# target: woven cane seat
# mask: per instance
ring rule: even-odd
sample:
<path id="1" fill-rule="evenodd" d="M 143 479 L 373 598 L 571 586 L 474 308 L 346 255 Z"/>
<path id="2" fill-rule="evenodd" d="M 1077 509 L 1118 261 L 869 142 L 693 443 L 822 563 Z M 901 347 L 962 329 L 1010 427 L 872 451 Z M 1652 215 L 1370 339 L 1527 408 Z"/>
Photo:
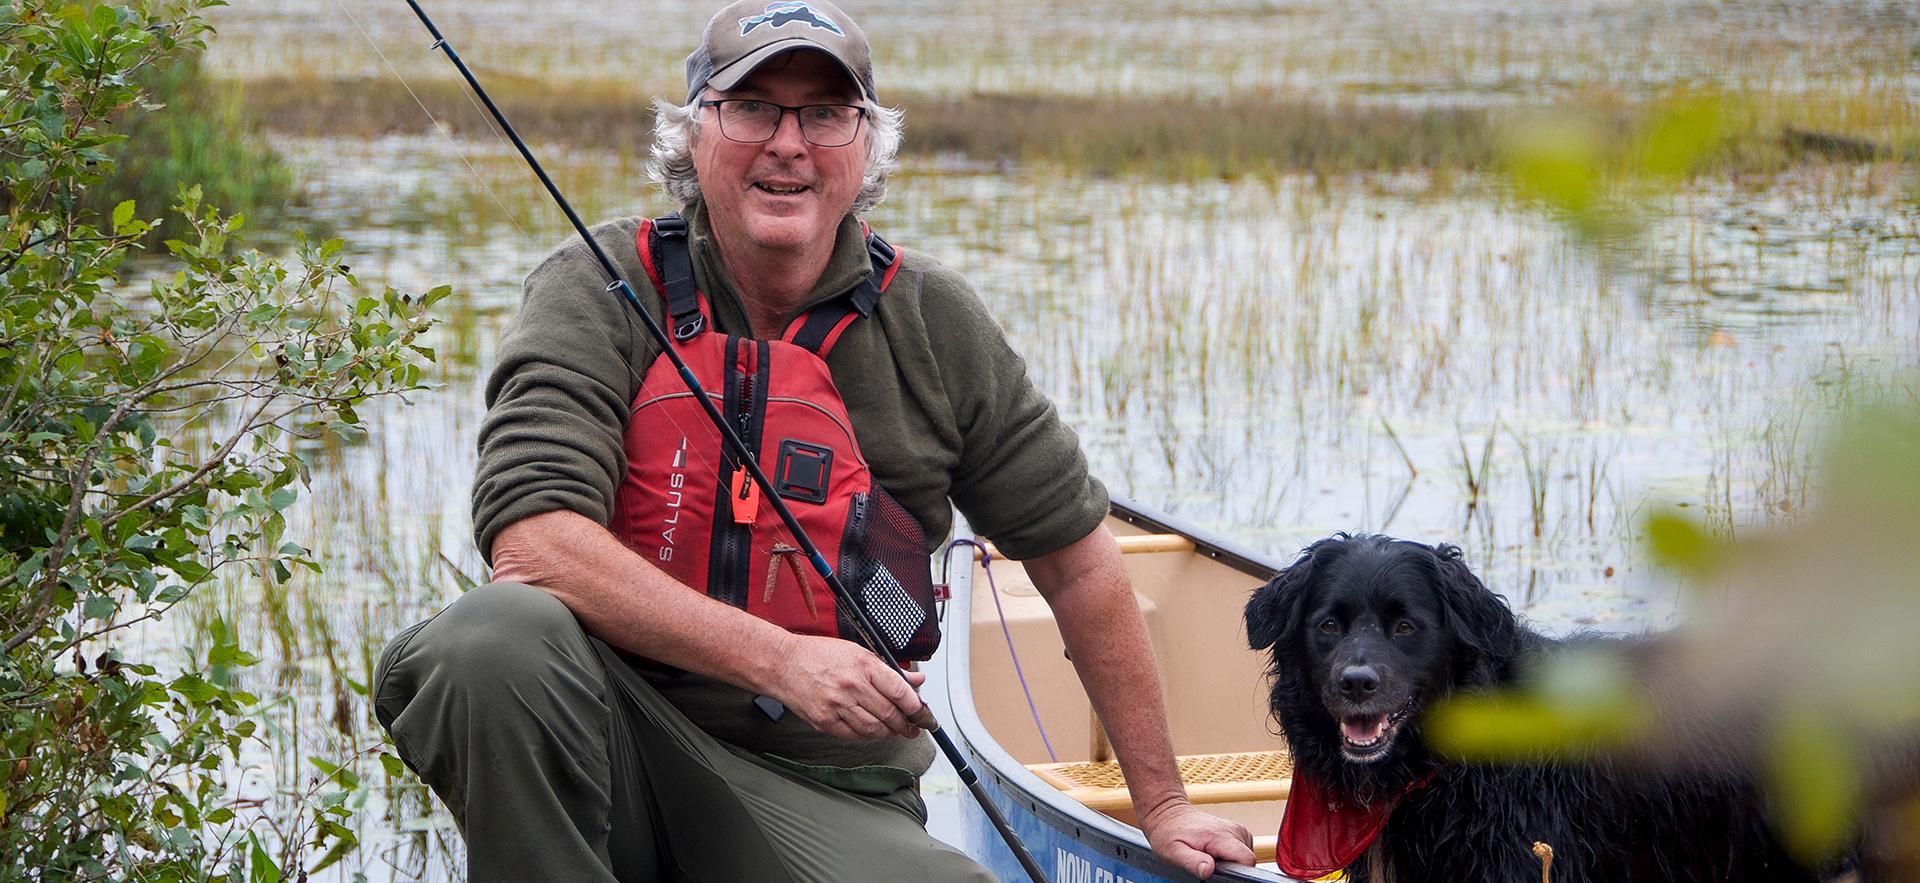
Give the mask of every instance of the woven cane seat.
<path id="1" fill-rule="evenodd" d="M 1286 799 L 1290 790 L 1293 762 L 1289 752 L 1279 750 L 1273 751 L 1179 756 L 1178 766 L 1192 804 L 1209 804 Z M 1131 804 L 1123 774 L 1115 761 L 1032 764 L 1027 768 L 1044 781 L 1095 810 L 1110 814 L 1130 809 Z"/>

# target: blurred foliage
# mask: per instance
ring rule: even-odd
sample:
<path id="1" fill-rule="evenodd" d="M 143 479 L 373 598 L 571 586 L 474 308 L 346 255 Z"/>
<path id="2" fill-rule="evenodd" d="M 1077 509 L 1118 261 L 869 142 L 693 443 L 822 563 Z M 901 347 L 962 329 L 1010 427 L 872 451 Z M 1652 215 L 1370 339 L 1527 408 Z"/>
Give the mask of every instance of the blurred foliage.
<path id="1" fill-rule="evenodd" d="M 185 233 L 164 243 L 173 272 L 136 286 L 119 275 L 124 259 L 159 226 L 131 199 L 94 211 L 119 151 L 142 152 L 113 123 L 151 99 L 142 83 L 203 43 L 210 0 L 151 0 L 124 5 L 0 0 L 0 171 L 8 213 L 0 241 L 0 679 L 0 879 L 278 880 L 303 878 L 310 851 L 325 865 L 355 846 L 348 821 L 358 780 L 328 763 L 305 791 L 268 801 L 240 798 L 229 776 L 256 742 L 261 700 L 241 687 L 254 658 L 224 620 L 209 622 L 204 651 L 150 660 L 129 659 L 118 645 L 132 625 L 159 618 L 210 582 L 247 576 L 275 584 L 317 565 L 309 551 L 287 538 L 285 516 L 306 474 L 294 441 L 356 432 L 357 408 L 370 398 L 420 388 L 420 365 L 433 354 L 417 343 L 443 287 L 416 299 L 392 290 L 366 293 L 340 262 L 341 242 L 299 243 L 292 263 L 240 249 L 242 218 L 207 206 L 200 186 L 179 190 L 173 216 Z"/>
<path id="2" fill-rule="evenodd" d="M 1623 125 L 1625 137 L 1610 132 L 1591 116 L 1556 113 L 1529 117 L 1510 126 L 1503 140 L 1503 165 L 1516 194 L 1549 209 L 1585 242 L 1600 243 L 1631 238 L 1644 227 L 1645 201 L 1670 192 L 1713 156 L 1714 149 L 1727 138 L 1725 98 L 1705 93 L 1686 93 L 1656 101 Z"/>
<path id="3" fill-rule="evenodd" d="M 1645 538 L 1656 560 L 1699 588 L 1691 622 L 1654 649 L 1652 658 L 1630 665 L 1618 644 L 1592 643 L 1553 658 L 1525 686 L 1508 692 L 1463 695 L 1437 708 L 1428 731 L 1437 748 L 1460 756 L 1488 760 L 1586 757 L 1596 751 L 1636 752 L 1634 756 L 1692 761 L 1698 744 L 1687 734 L 1713 733 L 1726 762 L 1751 771 L 1769 793 L 1777 822 L 1790 847 L 1810 863 L 1829 859 L 1856 841 L 1868 808 L 1913 797 L 1897 791 L 1914 784 L 1875 771 L 1913 769 L 1913 735 L 1920 732 L 1920 647 L 1912 638 L 1913 625 L 1920 617 L 1920 460 L 1920 384 L 1902 383 L 1876 396 L 1862 392 L 1834 429 L 1823 457 L 1814 508 L 1791 524 L 1728 540 L 1669 510 L 1648 518 Z M 1727 736 L 1752 729 L 1757 735 L 1750 746 Z M 1875 783 L 1897 792 L 1876 795 Z"/>
<path id="4" fill-rule="evenodd" d="M 1603 648 L 1578 648 L 1551 659 L 1531 676 L 1537 679 L 1532 689 L 1512 694 L 1464 694 L 1433 708 L 1425 727 L 1434 748 L 1450 756 L 1481 761 L 1529 759 L 1586 754 L 1595 748 L 1620 745 L 1641 735 L 1645 720 L 1637 715 L 1631 675 L 1618 656 Z"/>

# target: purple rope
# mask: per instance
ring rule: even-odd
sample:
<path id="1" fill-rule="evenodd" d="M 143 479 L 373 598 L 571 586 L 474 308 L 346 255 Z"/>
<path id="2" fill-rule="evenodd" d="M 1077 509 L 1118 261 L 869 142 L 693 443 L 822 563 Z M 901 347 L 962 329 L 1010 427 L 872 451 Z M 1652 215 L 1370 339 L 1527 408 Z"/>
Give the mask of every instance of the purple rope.
<path id="1" fill-rule="evenodd" d="M 1023 672 L 990 566 L 992 555 L 982 543 L 968 539 L 956 539 L 949 544 L 948 551 L 954 546 L 963 544 L 972 546 L 979 550 L 982 560 L 982 568 L 987 578 L 999 621 L 1017 678 L 1021 686 L 1033 720 L 1051 762 L 1058 762 L 1057 756 L 1050 742 Z"/>

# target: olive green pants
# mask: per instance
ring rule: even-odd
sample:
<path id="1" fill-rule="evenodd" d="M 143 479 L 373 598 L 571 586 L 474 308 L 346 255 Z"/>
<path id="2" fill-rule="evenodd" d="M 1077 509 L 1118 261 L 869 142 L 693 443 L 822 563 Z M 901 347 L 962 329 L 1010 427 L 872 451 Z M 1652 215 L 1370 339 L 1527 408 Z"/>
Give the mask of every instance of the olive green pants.
<path id="1" fill-rule="evenodd" d="M 497 582 L 469 592 L 433 617 L 396 635 L 382 653 L 375 674 L 375 711 L 404 759 L 448 806 L 466 838 L 470 881 L 914 881 L 920 883 L 993 880 L 985 868 L 925 832 L 925 805 L 913 786 L 879 798 L 832 788 L 712 738 L 686 719 L 604 644 L 587 636 L 564 605 L 540 588 Z"/>

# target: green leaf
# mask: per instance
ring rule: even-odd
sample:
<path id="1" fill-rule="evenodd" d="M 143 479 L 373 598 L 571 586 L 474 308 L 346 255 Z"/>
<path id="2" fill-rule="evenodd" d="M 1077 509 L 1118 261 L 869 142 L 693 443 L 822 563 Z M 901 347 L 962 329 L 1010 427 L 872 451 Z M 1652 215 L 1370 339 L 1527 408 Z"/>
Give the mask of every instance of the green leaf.
<path id="1" fill-rule="evenodd" d="M 124 230 L 134 216 L 135 200 L 125 200 L 118 204 L 113 211 L 112 216 L 113 227 L 116 232 Z"/>
<path id="2" fill-rule="evenodd" d="M 196 674 L 188 673 L 175 678 L 168 686 L 171 691 L 195 704 L 207 704 L 220 696 L 223 691 L 209 683 Z"/>
<path id="3" fill-rule="evenodd" d="M 297 498 L 297 491 L 289 487 L 283 487 L 272 492 L 267 501 L 268 506 L 275 511 L 283 510 L 293 503 Z"/>
<path id="4" fill-rule="evenodd" d="M 243 667 L 255 665 L 259 660 L 255 655 L 242 650 L 234 644 L 221 644 L 209 650 L 207 660 L 208 666 L 226 666 Z"/>
<path id="5" fill-rule="evenodd" d="M 357 840 L 348 835 L 337 840 L 324 856 L 309 869 L 309 873 L 316 874 L 338 862 L 356 850 L 358 846 Z"/>
<path id="6" fill-rule="evenodd" d="M 93 595 L 86 600 L 83 610 L 83 616 L 88 619 L 104 621 L 110 620 L 118 606 L 113 598 L 108 595 Z"/>
<path id="7" fill-rule="evenodd" d="M 309 758 L 311 762 L 325 774 L 327 781 L 335 782 L 348 789 L 357 787 L 359 783 L 358 777 L 350 768 L 332 763 L 319 758 Z"/>
<path id="8" fill-rule="evenodd" d="M 1862 790 L 1861 768 L 1851 752 L 1849 735 L 1811 708 L 1796 704 L 1783 710 L 1770 735 L 1768 758 L 1768 778 L 1775 813 L 1788 846 L 1802 861 L 1815 866 L 1824 864 L 1849 842 L 1858 820 Z"/>
<path id="9" fill-rule="evenodd" d="M 1649 551 L 1656 564 L 1698 576 L 1712 570 L 1720 558 L 1719 544 L 1694 522 L 1670 510 L 1656 511 L 1648 517 L 1645 526 Z"/>
<path id="10" fill-rule="evenodd" d="M 379 757 L 384 769 L 390 777 L 401 778 L 405 773 L 405 765 L 398 757 L 382 751 Z"/>
<path id="11" fill-rule="evenodd" d="M 282 870 L 267 853 L 261 844 L 256 832 L 249 831 L 250 861 L 249 878 L 252 883 L 280 883 Z"/>

